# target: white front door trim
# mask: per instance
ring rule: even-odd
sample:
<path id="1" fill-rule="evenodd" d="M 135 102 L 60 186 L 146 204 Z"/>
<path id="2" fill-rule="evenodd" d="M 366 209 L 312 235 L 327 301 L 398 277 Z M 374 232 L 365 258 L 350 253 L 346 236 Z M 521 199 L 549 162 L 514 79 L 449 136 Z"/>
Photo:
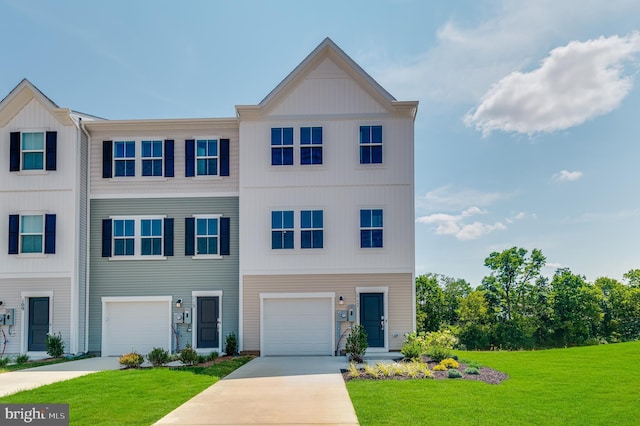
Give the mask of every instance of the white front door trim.
<path id="1" fill-rule="evenodd" d="M 223 329 L 224 325 L 222 321 L 222 297 L 223 293 L 220 289 L 215 291 L 192 291 L 192 315 L 191 313 L 192 322 L 191 326 L 192 332 L 192 338 L 191 345 L 197 352 L 208 353 L 215 351 L 221 355 L 223 344 L 222 337 L 224 336 Z M 197 346 L 197 325 L 198 327 L 197 318 L 198 318 L 197 311 L 197 297 L 219 297 L 218 316 L 219 325 L 218 338 L 218 348 L 207 348 L 199 349 Z"/>
<path id="2" fill-rule="evenodd" d="M 383 293 L 384 315 L 384 342 L 385 340 L 384 347 L 378 348 L 368 348 L 367 351 L 369 353 L 382 352 L 388 352 L 389 339 L 388 314 L 388 297 L 389 287 L 356 287 L 356 315 L 357 323 L 360 324 L 360 293 Z"/>
<path id="3" fill-rule="evenodd" d="M 49 333 L 52 333 L 53 319 L 53 301 L 54 291 L 23 291 L 21 294 L 22 316 L 21 314 L 22 333 L 20 347 L 20 353 L 29 355 L 32 358 L 39 358 L 47 356 L 47 352 L 28 352 L 28 340 L 29 318 L 29 298 L 42 297 L 49 297 Z"/>

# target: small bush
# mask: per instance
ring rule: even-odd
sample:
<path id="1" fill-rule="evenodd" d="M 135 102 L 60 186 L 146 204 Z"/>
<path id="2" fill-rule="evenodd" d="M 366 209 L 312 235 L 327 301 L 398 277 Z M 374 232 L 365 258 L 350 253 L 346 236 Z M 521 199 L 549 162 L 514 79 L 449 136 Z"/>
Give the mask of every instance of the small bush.
<path id="1" fill-rule="evenodd" d="M 124 366 L 128 368 L 138 368 L 144 361 L 144 357 L 136 352 L 132 352 L 119 357 L 119 363 Z"/>
<path id="2" fill-rule="evenodd" d="M 468 367 L 473 367 L 477 369 L 479 369 L 481 366 L 481 364 L 476 361 L 468 361 L 467 364 Z"/>
<path id="3" fill-rule="evenodd" d="M 212 361 L 216 360 L 219 356 L 218 352 L 217 351 L 213 351 L 206 357 L 206 361 Z"/>
<path id="4" fill-rule="evenodd" d="M 447 367 L 441 364 L 439 364 L 433 367 L 434 372 L 435 371 L 446 371 L 448 370 Z"/>
<path id="5" fill-rule="evenodd" d="M 452 378 L 453 379 L 462 377 L 462 373 L 457 369 L 453 368 L 455 369 L 449 369 L 448 372 L 448 378 Z"/>
<path id="6" fill-rule="evenodd" d="M 346 340 L 345 348 L 349 361 L 362 362 L 364 359 L 364 355 L 368 347 L 367 337 L 367 333 L 362 325 L 355 325 L 351 330 Z"/>
<path id="7" fill-rule="evenodd" d="M 28 362 L 29 360 L 29 356 L 26 354 L 21 354 L 17 356 L 16 356 L 15 360 L 16 364 L 24 364 Z"/>
<path id="8" fill-rule="evenodd" d="M 147 356 L 147 358 L 151 364 L 155 367 L 161 366 L 169 362 L 170 358 L 169 352 L 162 348 L 154 347 L 151 352 Z"/>
<path id="9" fill-rule="evenodd" d="M 378 378 L 379 376 L 379 372 L 377 368 L 375 366 L 367 364 L 367 365 L 364 366 L 364 370 L 365 374 L 373 378 Z"/>
<path id="10" fill-rule="evenodd" d="M 350 362 L 347 369 L 348 375 L 351 378 L 355 378 L 359 377 L 360 373 L 360 371 L 358 368 L 356 363 L 354 362 Z"/>
<path id="11" fill-rule="evenodd" d="M 183 364 L 190 366 L 196 364 L 199 356 L 195 349 L 192 348 L 190 344 L 187 344 L 185 348 L 180 352 L 179 359 Z"/>
<path id="12" fill-rule="evenodd" d="M 448 369 L 455 369 L 459 368 L 459 363 L 455 360 L 452 358 L 446 358 L 441 361 L 440 364 L 444 366 Z"/>
<path id="13" fill-rule="evenodd" d="M 7 357 L 0 357 L 0 368 L 4 367 L 9 363 L 10 359 Z"/>
<path id="14" fill-rule="evenodd" d="M 478 368 L 476 367 L 467 367 L 465 371 L 466 374 L 473 375 L 479 375 L 480 373 Z"/>
<path id="15" fill-rule="evenodd" d="M 423 353 L 424 347 L 420 342 L 415 339 L 411 339 L 407 334 L 407 339 L 402 347 L 401 352 L 406 358 L 413 359 L 419 359 Z"/>
<path id="16" fill-rule="evenodd" d="M 46 340 L 47 354 L 54 358 L 60 358 L 64 353 L 65 346 L 61 335 L 59 332 L 56 334 L 47 334 Z"/>
<path id="17" fill-rule="evenodd" d="M 232 333 L 227 334 L 225 341 L 225 346 L 226 354 L 232 356 L 237 354 L 238 350 L 238 344 L 236 335 L 232 331 Z"/>

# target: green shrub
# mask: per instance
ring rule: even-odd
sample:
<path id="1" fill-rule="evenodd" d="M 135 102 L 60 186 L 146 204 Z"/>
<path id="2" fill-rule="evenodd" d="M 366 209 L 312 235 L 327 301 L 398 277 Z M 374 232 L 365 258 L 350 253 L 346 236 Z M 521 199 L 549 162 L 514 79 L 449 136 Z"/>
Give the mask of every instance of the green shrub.
<path id="1" fill-rule="evenodd" d="M 432 332 L 428 333 L 424 336 L 424 340 L 426 348 L 426 352 L 435 362 L 439 362 L 444 359 L 452 357 L 452 351 L 459 341 L 450 330 L 443 330 L 445 331 Z"/>
<path id="2" fill-rule="evenodd" d="M 205 360 L 208 361 L 212 361 L 216 360 L 219 356 L 218 352 L 217 351 L 213 351 L 208 355 L 207 356 Z"/>
<path id="3" fill-rule="evenodd" d="M 417 359 L 426 353 L 426 346 L 424 343 L 424 338 L 420 335 L 414 332 L 414 333 L 405 334 L 405 341 L 402 347 L 401 352 L 406 358 L 413 359 Z"/>
<path id="4" fill-rule="evenodd" d="M 448 369 L 455 369 L 459 368 L 459 363 L 455 360 L 452 358 L 446 358 L 441 361 L 440 364 L 444 366 Z"/>
<path id="5" fill-rule="evenodd" d="M 17 356 L 16 356 L 15 360 L 16 364 L 24 364 L 28 362 L 29 360 L 29 356 L 26 354 L 21 354 Z"/>
<path id="6" fill-rule="evenodd" d="M 232 356 L 237 354 L 238 350 L 238 344 L 236 335 L 232 331 L 232 333 L 227 334 L 225 341 L 225 346 L 226 354 Z"/>
<path id="7" fill-rule="evenodd" d="M 455 369 L 449 369 L 448 372 L 448 378 L 452 378 L 453 379 L 462 377 L 462 373 L 457 369 L 453 368 Z"/>
<path id="8" fill-rule="evenodd" d="M 480 373 L 478 368 L 476 367 L 467 367 L 465 371 L 466 374 L 473 375 L 479 375 Z"/>
<path id="9" fill-rule="evenodd" d="M 350 378 L 355 378 L 359 377 L 360 373 L 360 371 L 358 368 L 356 363 L 354 362 L 350 362 L 347 369 L 348 374 Z"/>
<path id="10" fill-rule="evenodd" d="M 7 357 L 0 357 L 0 368 L 4 367 L 9 363 L 10 359 Z"/>
<path id="11" fill-rule="evenodd" d="M 59 332 L 56 334 L 47 334 L 46 340 L 47 354 L 54 358 L 58 358 L 62 356 L 65 348 L 63 340 L 61 335 Z"/>
<path id="12" fill-rule="evenodd" d="M 119 357 L 119 363 L 124 366 L 128 368 L 138 368 L 144 361 L 144 357 L 136 352 L 132 352 Z"/>
<path id="13" fill-rule="evenodd" d="M 448 370 L 447 367 L 441 364 L 437 364 L 439 365 L 435 365 L 433 368 L 434 371 L 446 371 Z"/>
<path id="14" fill-rule="evenodd" d="M 364 355 L 368 347 L 367 337 L 367 333 L 362 325 L 355 325 L 351 330 L 346 340 L 345 347 L 346 352 L 349 361 L 362 362 L 364 358 Z"/>
<path id="15" fill-rule="evenodd" d="M 195 349 L 192 348 L 190 344 L 187 344 L 185 348 L 180 352 L 179 359 L 183 364 L 190 366 L 196 364 L 199 356 Z"/>
<path id="16" fill-rule="evenodd" d="M 151 364 L 155 367 L 161 366 L 169 362 L 170 358 L 170 354 L 164 348 L 154 347 L 151 352 L 147 356 L 147 358 Z"/>

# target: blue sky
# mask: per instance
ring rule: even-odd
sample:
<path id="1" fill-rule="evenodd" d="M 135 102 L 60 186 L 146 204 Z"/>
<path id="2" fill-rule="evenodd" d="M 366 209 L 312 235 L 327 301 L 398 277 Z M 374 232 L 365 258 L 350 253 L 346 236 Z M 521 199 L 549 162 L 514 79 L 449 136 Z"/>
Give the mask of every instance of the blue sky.
<path id="1" fill-rule="evenodd" d="M 593 280 L 601 275 L 622 280 L 623 273 L 640 266 L 640 81 L 640 3 L 636 0 L 511 0 L 435 1 L 416 0 L 326 1 L 46 1 L 0 0 L 2 54 L 0 58 L 0 98 L 26 77 L 60 106 L 111 119 L 200 117 L 233 117 L 235 104 L 257 104 L 328 35 L 398 100 L 420 100 L 415 126 L 416 162 L 416 273 L 432 272 L 465 279 L 475 286 L 490 272 L 483 265 L 488 254 L 514 246 L 541 249 L 548 259 L 547 276 L 562 266 Z"/>

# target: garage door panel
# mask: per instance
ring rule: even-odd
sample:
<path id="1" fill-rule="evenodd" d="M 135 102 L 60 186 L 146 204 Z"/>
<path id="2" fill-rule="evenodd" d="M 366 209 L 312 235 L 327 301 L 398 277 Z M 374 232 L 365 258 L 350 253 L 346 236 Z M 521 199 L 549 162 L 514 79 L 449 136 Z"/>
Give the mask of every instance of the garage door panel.
<path id="1" fill-rule="evenodd" d="M 264 355 L 332 355 L 332 304 L 330 298 L 274 298 L 264 300 L 263 307 L 263 349 Z"/>
<path id="2" fill-rule="evenodd" d="M 105 335 L 105 344 L 103 348 L 107 356 L 117 356 L 134 351 L 143 355 L 147 354 L 155 347 L 160 347 L 170 351 L 168 344 L 170 337 L 170 305 L 166 302 L 151 302 L 137 301 L 135 302 L 109 302 L 105 304 L 105 321 L 103 331 Z"/>

